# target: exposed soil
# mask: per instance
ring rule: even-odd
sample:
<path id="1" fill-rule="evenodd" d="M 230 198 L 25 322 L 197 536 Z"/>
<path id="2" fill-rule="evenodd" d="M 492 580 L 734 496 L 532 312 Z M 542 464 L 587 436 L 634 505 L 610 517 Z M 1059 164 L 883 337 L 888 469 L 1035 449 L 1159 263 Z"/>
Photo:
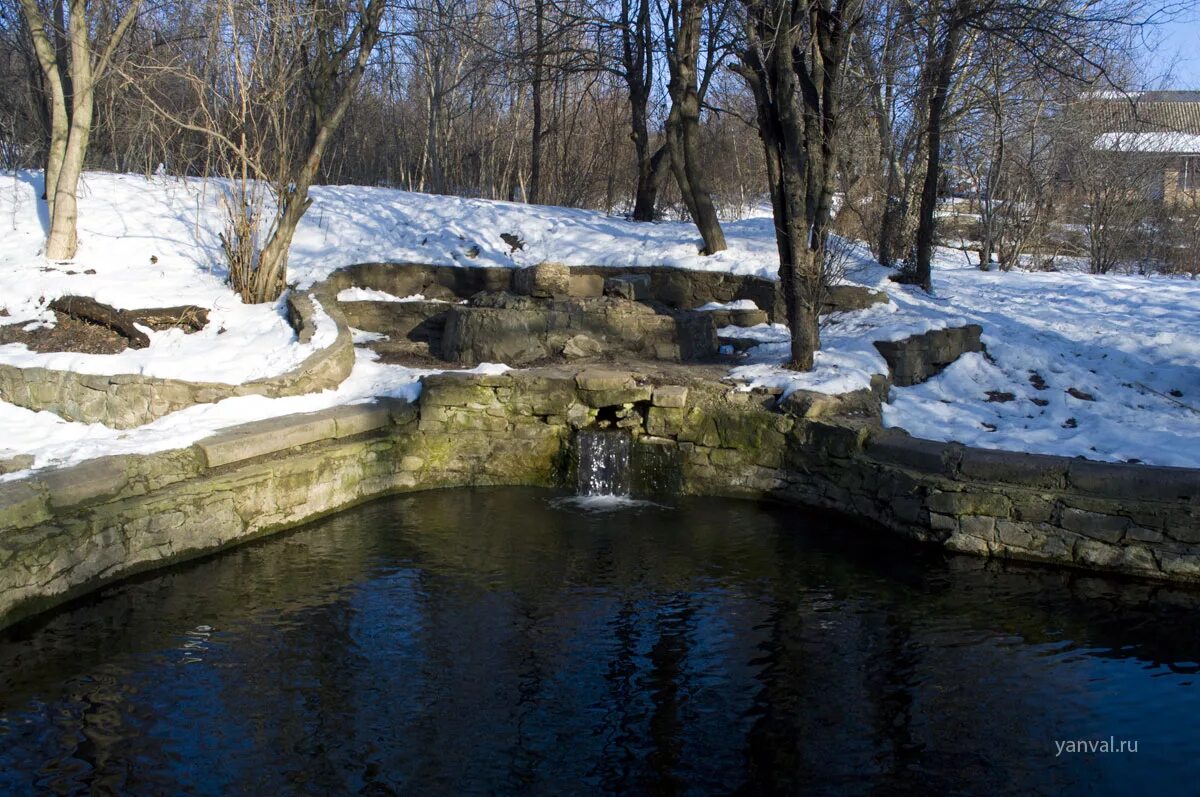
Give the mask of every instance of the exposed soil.
<path id="1" fill-rule="evenodd" d="M 118 333 L 106 327 L 71 318 L 65 314 L 56 312 L 57 323 L 51 327 L 40 327 L 30 330 L 23 329 L 27 324 L 21 323 L 0 325 L 0 344 L 21 343 L 33 351 L 41 353 L 56 352 L 71 352 L 95 354 L 112 354 L 124 351 L 128 346 L 128 340 Z"/>
<path id="2" fill-rule="evenodd" d="M 27 323 L 22 322 L 0 325 L 0 344 L 20 343 L 37 353 L 68 352 L 95 354 L 115 354 L 126 350 L 130 344 L 127 338 L 109 327 L 69 316 L 63 312 L 55 311 L 56 323 L 51 327 L 42 327 L 26 330 Z M 202 329 L 207 322 L 207 309 L 191 306 L 173 308 L 155 308 L 126 311 L 126 315 L 138 323 L 158 331 L 178 327 L 188 334 Z"/>

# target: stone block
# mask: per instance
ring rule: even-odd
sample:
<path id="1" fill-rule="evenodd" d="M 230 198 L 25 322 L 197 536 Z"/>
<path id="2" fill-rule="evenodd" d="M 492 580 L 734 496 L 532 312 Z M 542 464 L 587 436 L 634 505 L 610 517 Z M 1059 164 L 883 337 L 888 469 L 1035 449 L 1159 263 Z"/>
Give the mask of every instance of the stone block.
<path id="1" fill-rule="evenodd" d="M 552 298 L 567 297 L 570 293 L 570 268 L 560 263 L 544 262 L 539 264 L 519 269 L 513 275 L 513 287 L 514 293 L 541 298 Z"/>
<path id="2" fill-rule="evenodd" d="M 949 476 L 956 474 L 959 459 L 963 449 L 960 445 L 914 438 L 899 429 L 873 430 L 866 442 L 866 452 L 872 459 L 926 473 Z"/>
<path id="3" fill-rule="evenodd" d="M 390 426 L 392 422 L 391 411 L 387 405 L 373 402 L 335 407 L 325 411 L 334 421 L 336 439 L 377 430 Z"/>
<path id="4" fill-rule="evenodd" d="M 987 541 L 970 535 L 955 533 L 948 537 L 943 544 L 949 550 L 953 552 L 985 557 L 990 555 L 990 549 Z"/>
<path id="5" fill-rule="evenodd" d="M 32 468 L 35 460 L 33 455 L 25 454 L 19 454 L 17 455 L 0 458 L 0 474 L 8 474 Z"/>
<path id="6" fill-rule="evenodd" d="M 568 296 L 579 298 L 596 298 L 604 295 L 605 278 L 601 275 L 572 273 L 569 278 Z"/>
<path id="7" fill-rule="evenodd" d="M 1170 517 L 1165 524 L 1166 534 L 1173 539 L 1190 544 L 1200 544 L 1200 522 L 1193 516 L 1183 516 L 1181 517 Z"/>
<path id="8" fill-rule="evenodd" d="M 1167 551 L 1159 551 L 1158 558 L 1162 572 L 1170 577 L 1187 581 L 1200 581 L 1200 553 L 1187 553 Z"/>
<path id="9" fill-rule="evenodd" d="M 608 369 L 592 368 L 576 373 L 575 380 L 578 389 L 589 391 L 611 391 L 622 390 L 634 387 L 637 383 L 634 376 L 631 372 Z"/>
<path id="10" fill-rule="evenodd" d="M 1067 467 L 1071 460 L 1064 457 L 1030 454 L 978 448 L 964 448 L 959 469 L 965 478 L 1005 484 L 1015 484 L 1046 488 L 1062 488 L 1065 484 Z"/>
<path id="11" fill-rule="evenodd" d="M 732 325 L 740 327 L 752 327 L 768 323 L 769 319 L 767 313 L 760 309 L 755 308 L 753 309 L 741 309 L 731 311 L 729 320 Z"/>
<path id="12" fill-rule="evenodd" d="M 73 506 L 116 496 L 128 483 L 127 467 L 128 456 L 109 456 L 89 460 L 73 466 L 46 471 L 38 474 L 39 481 L 45 486 L 50 506 L 56 509 Z"/>
<path id="13" fill-rule="evenodd" d="M 927 505 L 931 511 L 957 515 L 987 515 L 1000 518 L 1008 518 L 1011 507 L 1011 501 L 1003 494 L 984 491 L 967 490 L 962 492 L 941 492 L 930 495 L 927 500 Z"/>
<path id="14" fill-rule="evenodd" d="M 471 375 L 461 375 L 450 373 L 426 375 L 422 380 L 422 391 L 420 402 L 422 406 L 465 406 L 471 403 L 489 405 L 495 402 L 495 394 L 493 388 L 473 380 Z"/>
<path id="15" fill-rule="evenodd" d="M 673 385 L 663 385 L 654 388 L 652 394 L 652 404 L 657 407 L 672 408 L 683 408 L 687 405 L 688 391 L 687 386 Z"/>
<path id="16" fill-rule="evenodd" d="M 1077 562 L 1090 567 L 1105 569 L 1112 569 L 1121 561 L 1122 555 L 1119 547 L 1096 540 L 1079 540 L 1074 547 L 1074 556 Z"/>
<path id="17" fill-rule="evenodd" d="M 651 299 L 651 280 L 649 275 L 633 274 L 624 274 L 604 280 L 603 294 L 610 297 L 623 299 L 631 301 L 645 301 Z"/>
<path id="18" fill-rule="evenodd" d="M 680 408 L 668 408 L 652 406 L 647 413 L 647 419 L 646 430 L 648 434 L 657 436 L 670 437 L 677 435 L 682 430 L 684 419 L 684 410 Z"/>
<path id="19" fill-rule="evenodd" d="M 475 365 L 481 362 L 499 362 L 511 365 L 522 365 L 551 356 L 561 349 L 547 349 L 547 336 L 550 320 L 548 312 L 544 308 L 516 309 L 459 306 L 455 305 L 448 310 L 441 348 L 442 357 L 466 365 Z"/>
<path id="20" fill-rule="evenodd" d="M 1031 524 L 1001 520 L 995 523 L 995 537 L 998 542 L 1004 545 L 1025 549 L 1033 548 L 1034 540 L 1033 530 L 1037 527 Z"/>
<path id="21" fill-rule="evenodd" d="M 930 528 L 934 531 L 940 532 L 947 531 L 956 532 L 959 527 L 959 522 L 957 518 L 951 515 L 936 513 L 930 513 Z"/>
<path id="22" fill-rule="evenodd" d="M 1125 531 L 1125 539 L 1131 541 L 1150 543 L 1159 543 L 1163 541 L 1164 537 L 1163 533 L 1155 529 L 1146 528 L 1141 526 L 1133 525 Z"/>
<path id="23" fill-rule="evenodd" d="M 0 530 L 33 526 L 49 517 L 45 489 L 40 482 L 24 480 L 0 483 Z"/>
<path id="24" fill-rule="evenodd" d="M 1123 536 L 1130 523 L 1128 518 L 1066 507 L 1062 510 L 1060 525 L 1066 529 L 1096 540 L 1109 543 L 1117 543 Z"/>
<path id="25" fill-rule="evenodd" d="M 986 540 L 990 540 L 995 539 L 995 530 L 996 522 L 995 518 L 987 516 L 965 516 L 960 519 L 960 526 L 962 533 L 971 536 Z"/>
<path id="26" fill-rule="evenodd" d="M 207 465 L 211 468 L 260 456 L 335 437 L 336 425 L 333 418 L 321 416 L 315 413 L 274 418 L 232 428 L 200 441 L 197 445 L 204 454 Z"/>
<path id="27" fill-rule="evenodd" d="M 854 311 L 866 309 L 875 304 L 886 304 L 889 300 L 885 293 L 861 286 L 853 285 L 835 285 L 828 288 L 821 309 L 821 313 Z"/>
<path id="28" fill-rule="evenodd" d="M 587 335 L 580 334 L 569 338 L 563 347 L 561 353 L 566 359 L 579 359 L 598 356 L 604 352 L 604 345 Z"/>

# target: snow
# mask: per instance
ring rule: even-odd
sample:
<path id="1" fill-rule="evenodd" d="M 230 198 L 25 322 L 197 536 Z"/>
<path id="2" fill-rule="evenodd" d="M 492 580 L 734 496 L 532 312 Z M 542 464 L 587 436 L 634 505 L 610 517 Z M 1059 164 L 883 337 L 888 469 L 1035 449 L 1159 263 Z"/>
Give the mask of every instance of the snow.
<path id="1" fill-rule="evenodd" d="M 428 299 L 422 294 L 415 294 L 403 297 L 398 297 L 385 291 L 366 288 L 352 287 L 341 290 L 336 297 L 339 302 L 369 301 L 402 303 L 419 302 L 447 303 L 446 300 L 436 299 Z"/>
<path id="2" fill-rule="evenodd" d="M 987 356 L 966 356 L 923 385 L 894 389 L 883 420 L 922 438 L 958 441 L 968 445 L 1116 461 L 1138 460 L 1149 464 L 1200 467 L 1200 282 L 1170 277 L 1101 276 L 1073 273 L 980 272 L 943 249 L 934 276 L 937 299 L 909 290 L 892 292 L 892 298 L 908 313 L 934 312 L 947 302 L 970 322 L 982 324 Z M 1013 402 L 988 401 L 987 390 L 1014 394 Z M 1081 400 L 1065 392 L 1071 389 L 1093 396 L 1095 401 Z M 1030 380 L 1034 373 L 1046 382 L 1041 391 Z"/>
<path id="3" fill-rule="evenodd" d="M 1200 154 L 1200 135 L 1175 132 L 1108 132 L 1098 136 L 1093 145 L 1094 150 L 1154 153 Z"/>
<path id="4" fill-rule="evenodd" d="M 789 338 L 782 325 L 723 329 L 720 336 L 759 340 L 729 375 L 743 386 L 835 393 L 864 388 L 887 367 L 872 343 L 965 323 L 981 323 L 987 355 L 968 355 L 925 384 L 893 390 L 883 421 L 923 437 L 985 447 L 1167 465 L 1200 465 L 1200 282 L 1176 278 L 1021 272 L 979 272 L 958 250 L 940 249 L 934 267 L 935 295 L 890 282 L 860 246 L 849 279 L 888 292 L 891 302 L 825 318 L 815 370 L 801 374 L 787 370 Z M 217 234 L 223 225 L 218 182 L 88 173 L 80 203 L 80 252 L 72 263 L 48 263 L 39 255 L 44 233 L 37 200 L 39 174 L 0 174 L 0 293 L 1 323 L 26 324 L 51 322 L 45 303 L 64 293 L 84 294 L 123 308 L 196 304 L 211 310 L 209 328 L 189 336 L 176 331 L 152 333 L 150 348 L 111 356 L 31 353 L 17 345 L 0 346 L 0 361 L 101 373 L 130 372 L 234 383 L 286 371 L 329 340 L 334 326 L 319 318 L 315 341 L 301 346 L 284 320 L 281 305 L 245 306 L 225 285 Z M 344 186 L 314 188 L 314 203 L 297 233 L 288 277 L 303 290 L 341 266 L 364 262 L 411 262 L 506 269 L 551 260 L 574 265 L 663 265 L 774 277 L 778 257 L 769 215 L 726 223 L 727 252 L 702 258 L 696 229 L 684 222 L 637 224 L 596 212 Z M 423 370 L 384 365 L 362 350 L 350 378 L 336 390 L 288 398 L 245 397 L 189 408 L 130 431 L 76 423 L 0 403 L 0 457 L 32 452 L 37 467 L 77 462 L 92 456 L 183 447 L 221 428 L 261 418 L 393 395 L 415 398 Z M 387 301 L 421 300 L 363 291 L 352 296 Z M 525 248 L 512 252 L 499 234 L 518 234 Z M 379 337 L 355 330 L 356 344 Z"/>
<path id="5" fill-rule="evenodd" d="M 443 371 L 438 369 L 418 369 L 380 363 L 373 352 L 356 348 L 356 361 L 350 376 L 337 389 L 304 395 L 278 398 L 251 396 L 230 398 L 215 403 L 195 405 L 134 429 L 118 430 L 103 425 L 69 422 L 50 412 L 35 412 L 0 401 L 0 457 L 17 453 L 34 454 L 34 468 L 69 465 L 100 456 L 129 453 L 148 453 L 186 447 L 224 428 L 244 423 L 288 414 L 312 412 L 339 405 L 369 401 L 376 397 L 394 397 L 415 401 L 421 392 L 421 377 Z M 495 374 L 508 370 L 507 365 L 484 363 L 465 372 Z M 24 471 L 0 476 L 0 482 L 26 475 Z"/>
<path id="6" fill-rule="evenodd" d="M 338 335 L 336 325 L 317 300 L 313 298 L 315 330 L 309 343 L 299 344 L 291 327 L 281 321 L 285 316 L 285 304 L 282 300 L 271 306 L 272 314 L 253 311 L 230 294 L 215 301 L 213 307 L 222 311 L 220 325 L 211 319 L 204 329 L 187 335 L 180 328 L 157 332 L 140 326 L 152 343 L 145 349 L 127 349 L 119 353 L 101 355 L 66 352 L 36 353 L 17 343 L 0 346 L 0 363 L 22 367 L 38 367 L 92 374 L 137 374 L 153 377 L 238 384 L 283 373 L 297 367 L 308 356 L 332 344 Z"/>
<path id="7" fill-rule="evenodd" d="M 709 302 L 694 309 L 701 311 L 717 311 L 728 310 L 732 311 L 745 310 L 753 310 L 760 309 L 753 300 L 745 299 L 728 302 Z"/>

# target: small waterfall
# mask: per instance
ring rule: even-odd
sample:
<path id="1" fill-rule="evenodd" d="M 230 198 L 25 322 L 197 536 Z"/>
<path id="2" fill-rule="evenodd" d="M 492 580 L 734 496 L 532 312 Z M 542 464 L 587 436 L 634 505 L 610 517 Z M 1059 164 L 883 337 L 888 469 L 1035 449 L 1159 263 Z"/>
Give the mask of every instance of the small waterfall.
<path id="1" fill-rule="evenodd" d="M 577 493 L 582 496 L 605 496 L 628 497 L 631 492 L 631 473 L 630 466 L 631 436 L 626 430 L 579 430 L 578 435 L 578 462 Z"/>

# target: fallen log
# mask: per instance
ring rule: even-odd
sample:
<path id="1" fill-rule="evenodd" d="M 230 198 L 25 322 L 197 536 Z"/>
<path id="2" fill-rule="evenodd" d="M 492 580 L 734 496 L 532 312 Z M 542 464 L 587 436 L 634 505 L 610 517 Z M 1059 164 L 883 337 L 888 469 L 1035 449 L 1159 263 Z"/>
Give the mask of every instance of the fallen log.
<path id="1" fill-rule="evenodd" d="M 182 328 L 186 335 L 203 329 L 208 323 L 208 309 L 193 305 L 171 307 L 137 309 L 123 311 L 126 317 L 142 325 L 158 331 L 174 328 Z"/>
<path id="2" fill-rule="evenodd" d="M 49 308 L 74 319 L 102 326 L 112 330 L 127 339 L 129 347 L 137 349 L 146 348 L 150 342 L 148 336 L 134 325 L 134 321 L 123 311 L 97 301 L 89 297 L 66 295 L 49 302 Z"/>

